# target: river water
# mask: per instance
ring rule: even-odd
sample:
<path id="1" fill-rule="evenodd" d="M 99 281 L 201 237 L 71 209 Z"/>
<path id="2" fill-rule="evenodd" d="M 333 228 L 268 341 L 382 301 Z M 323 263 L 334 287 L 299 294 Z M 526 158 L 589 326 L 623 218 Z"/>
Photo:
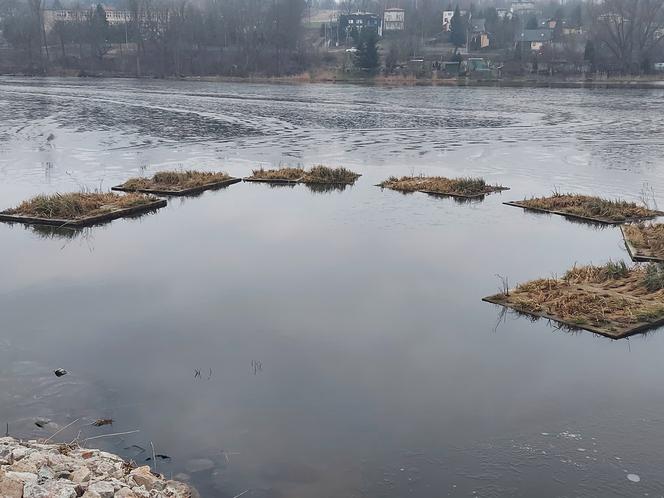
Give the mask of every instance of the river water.
<path id="1" fill-rule="evenodd" d="M 501 274 L 514 283 L 541 276 L 559 275 L 574 264 L 627 259 L 618 228 L 596 229 L 557 217 L 528 214 L 501 202 L 561 190 L 638 200 L 647 191 L 664 205 L 664 91 L 648 90 L 451 88 L 385 88 L 332 85 L 291 86 L 158 81 L 0 78 L 0 198 L 5 209 L 36 193 L 108 188 L 132 176 L 168 168 L 223 170 L 242 177 L 258 166 L 339 164 L 364 174 L 353 187 L 331 193 L 244 183 L 194 198 L 173 200 L 158 213 L 74 233 L 44 232 L 16 225 L 0 224 L 0 424 L 17 437 L 45 437 L 80 418 L 54 438 L 61 441 L 136 430 L 141 432 L 87 441 L 142 463 L 154 452 L 170 457 L 156 461 L 159 472 L 192 480 L 204 497 L 298 497 L 585 496 L 661 496 L 664 492 L 664 391 L 660 378 L 664 345 L 662 330 L 618 342 L 584 333 L 569 334 L 548 324 L 508 315 L 480 299 L 499 290 Z M 474 203 L 384 191 L 373 185 L 389 176 L 421 173 L 451 176 L 474 175 L 512 188 Z M 113 426 L 97 428 L 88 425 L 97 418 L 114 418 Z M 57 379 L 52 371 L 60 366 L 70 373 Z M 37 419 L 51 420 L 43 429 L 33 424 Z"/>

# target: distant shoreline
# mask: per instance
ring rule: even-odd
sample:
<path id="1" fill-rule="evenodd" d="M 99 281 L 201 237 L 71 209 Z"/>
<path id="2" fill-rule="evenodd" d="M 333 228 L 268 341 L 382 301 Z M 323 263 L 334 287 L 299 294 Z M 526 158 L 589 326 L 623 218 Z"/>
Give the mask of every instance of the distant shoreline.
<path id="1" fill-rule="evenodd" d="M 576 80 L 503 78 L 495 80 L 451 79 L 438 79 L 432 78 L 426 79 L 393 77 L 357 78 L 303 78 L 299 76 L 289 77 L 213 77 L 200 77 L 166 78 L 175 80 L 236 83 L 297 84 L 343 84 L 367 86 L 434 86 L 477 87 L 536 88 L 624 88 L 647 89 L 664 89 L 664 78 L 655 80 L 625 79 L 589 80 Z"/>
<path id="2" fill-rule="evenodd" d="M 626 78 L 622 77 L 598 80 L 586 79 L 574 79 L 570 80 L 537 78 L 504 78 L 493 80 L 475 80 L 471 78 L 423 78 L 390 76 L 360 77 L 338 77 L 328 72 L 321 75 L 304 74 L 278 77 L 258 76 L 235 77 L 231 76 L 205 76 L 161 77 L 148 75 L 140 77 L 126 74 L 94 74 L 78 75 L 70 74 L 32 75 L 16 73 L 0 75 L 2 77 L 54 78 L 126 79 L 205 82 L 265 84 L 291 84 L 295 85 L 312 84 L 330 84 L 395 87 L 419 86 L 478 87 L 533 88 L 594 88 L 601 89 L 612 88 L 621 89 L 625 88 L 642 89 L 664 89 L 664 77 L 658 79 Z"/>

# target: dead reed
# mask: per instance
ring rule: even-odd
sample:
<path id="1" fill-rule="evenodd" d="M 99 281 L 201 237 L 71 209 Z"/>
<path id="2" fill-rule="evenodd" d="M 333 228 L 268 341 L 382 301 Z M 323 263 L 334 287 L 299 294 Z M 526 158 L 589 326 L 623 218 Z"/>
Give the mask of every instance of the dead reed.
<path id="1" fill-rule="evenodd" d="M 306 172 L 302 180 L 303 183 L 332 184 L 351 184 L 357 180 L 361 175 L 343 167 L 333 168 L 321 165 L 316 165 Z"/>
<path id="2" fill-rule="evenodd" d="M 246 180 L 256 180 L 280 182 L 295 182 L 309 184 L 317 184 L 321 185 L 328 184 L 352 184 L 360 175 L 343 167 L 333 168 L 321 165 L 317 165 L 307 171 L 302 168 L 286 167 L 266 170 L 262 168 L 253 170 L 251 176 Z"/>
<path id="3" fill-rule="evenodd" d="M 400 178 L 396 177 L 391 177 L 378 185 L 382 187 L 404 192 L 420 192 L 437 193 L 445 195 L 472 196 L 477 196 L 503 190 L 507 188 L 497 185 L 488 185 L 484 179 L 480 178 L 465 177 L 457 178 L 414 176 L 404 176 Z"/>
<path id="4" fill-rule="evenodd" d="M 253 170 L 251 176 L 247 179 L 266 180 L 273 180 L 277 181 L 281 180 L 294 181 L 298 181 L 304 176 L 305 172 L 303 168 L 283 167 L 276 169 L 265 169 L 261 168 Z"/>
<path id="5" fill-rule="evenodd" d="M 189 171 L 164 171 L 156 173 L 150 178 L 131 178 L 118 187 L 129 190 L 184 190 L 203 186 L 232 179 L 227 173 L 221 172 L 206 172 L 187 170 Z"/>

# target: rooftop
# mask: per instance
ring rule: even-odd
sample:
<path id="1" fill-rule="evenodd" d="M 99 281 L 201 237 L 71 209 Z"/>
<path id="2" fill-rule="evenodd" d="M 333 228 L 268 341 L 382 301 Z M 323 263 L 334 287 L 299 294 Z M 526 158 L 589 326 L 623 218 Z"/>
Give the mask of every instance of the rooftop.
<path id="1" fill-rule="evenodd" d="M 531 42 L 538 41 L 551 41 L 553 38 L 553 30 L 549 29 L 537 29 L 535 30 L 524 30 L 523 32 L 515 34 L 515 41 Z"/>

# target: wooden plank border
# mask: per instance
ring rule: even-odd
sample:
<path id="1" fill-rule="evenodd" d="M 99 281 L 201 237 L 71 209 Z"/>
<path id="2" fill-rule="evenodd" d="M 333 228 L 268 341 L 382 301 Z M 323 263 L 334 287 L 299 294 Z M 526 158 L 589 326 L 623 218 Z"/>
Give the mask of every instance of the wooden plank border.
<path id="1" fill-rule="evenodd" d="M 510 190 L 510 187 L 491 187 L 494 189 L 492 191 L 476 194 L 471 194 L 471 195 L 455 193 L 431 191 L 423 190 L 412 190 L 412 191 L 396 189 L 397 188 L 386 187 L 379 184 L 374 186 L 390 190 L 404 194 L 414 193 L 418 192 L 433 196 L 450 197 L 465 199 L 472 199 L 483 198 L 493 193 L 501 192 L 506 190 Z"/>
<path id="2" fill-rule="evenodd" d="M 298 179 L 293 180 L 280 178 L 274 179 L 269 179 L 246 177 L 242 181 L 249 182 L 283 184 L 294 184 L 317 185 L 323 186 L 328 185 L 353 185 L 361 175 L 359 175 L 355 180 L 347 182 L 331 181 L 307 181 L 303 179 L 306 177 L 301 177 Z"/>
<path id="3" fill-rule="evenodd" d="M 120 185 L 112 187 L 111 190 L 115 191 L 130 192 L 136 192 L 164 196 L 183 196 L 199 194 L 207 190 L 214 190 L 223 188 L 242 181 L 242 178 L 232 178 L 224 180 L 210 183 L 203 185 L 185 189 L 177 190 L 165 190 L 145 188 L 127 188 Z"/>
<path id="4" fill-rule="evenodd" d="M 105 213 L 99 215 L 71 220 L 62 219 L 31 217 L 18 215 L 12 215 L 0 213 L 0 221 L 12 223 L 17 223 L 54 226 L 59 227 L 74 227 L 78 228 L 101 224 L 116 219 L 157 210 L 167 205 L 167 201 L 162 199 L 130 208 L 118 209 Z"/>
<path id="5" fill-rule="evenodd" d="M 623 237 L 624 243 L 628 253 L 633 261 L 638 262 L 643 262 L 664 263 L 664 258 L 653 256 L 649 256 L 639 252 L 639 251 L 629 240 L 622 226 L 620 228 Z"/>
<path id="6" fill-rule="evenodd" d="M 536 318 L 544 318 L 561 324 L 571 329 L 584 330 L 606 337 L 616 340 L 624 338 L 653 329 L 657 328 L 664 325 L 664 316 L 652 322 L 643 322 L 621 332 L 613 332 L 590 325 L 579 324 L 574 322 L 570 322 L 560 317 L 543 313 L 533 312 L 520 309 L 508 301 L 499 299 L 495 296 L 482 297 L 482 301 L 508 308 L 520 314 Z"/>
<path id="7" fill-rule="evenodd" d="M 296 184 L 300 182 L 301 178 L 294 180 L 280 178 L 270 179 L 256 178 L 248 177 L 241 179 L 245 182 L 267 183 L 280 184 Z"/>
<path id="8" fill-rule="evenodd" d="M 664 215 L 664 213 L 657 211 L 658 214 L 652 216 L 633 218 L 627 218 L 624 220 L 619 221 L 602 218 L 588 217 L 565 212 L 563 211 L 551 210 L 523 205 L 522 201 L 510 201 L 508 202 L 503 202 L 504 205 L 512 206 L 521 208 L 525 210 L 530 211 L 557 215 L 572 219 L 580 220 L 588 222 L 612 225 L 618 225 L 656 218 L 659 216 Z"/>

